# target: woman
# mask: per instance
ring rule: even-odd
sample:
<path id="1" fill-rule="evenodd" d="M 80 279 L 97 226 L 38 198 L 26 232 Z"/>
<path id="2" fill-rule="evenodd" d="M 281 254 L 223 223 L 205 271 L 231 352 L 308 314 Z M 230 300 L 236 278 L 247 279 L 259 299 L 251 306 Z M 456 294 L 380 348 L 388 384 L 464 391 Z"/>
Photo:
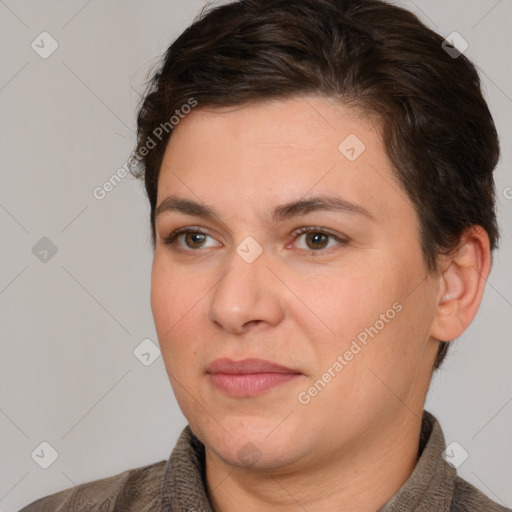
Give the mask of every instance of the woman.
<path id="1" fill-rule="evenodd" d="M 457 476 L 455 468 L 465 456 L 462 445 L 446 445 L 439 422 L 423 408 L 433 371 L 441 365 L 450 341 L 464 333 L 479 309 L 498 236 L 494 207 L 493 171 L 499 155 L 498 138 L 473 65 L 464 56 L 458 37 L 444 40 L 404 9 L 376 0 L 353 1 L 323 0 L 240 0 L 211 10 L 188 28 L 168 49 L 162 66 L 153 77 L 138 116 L 138 143 L 133 159 L 135 175 L 144 180 L 150 204 L 154 257 L 152 272 L 151 305 L 164 362 L 175 396 L 188 422 L 169 460 L 75 487 L 32 503 L 23 512 L 50 510 L 253 511 L 279 510 L 450 511 L 509 511 Z"/>

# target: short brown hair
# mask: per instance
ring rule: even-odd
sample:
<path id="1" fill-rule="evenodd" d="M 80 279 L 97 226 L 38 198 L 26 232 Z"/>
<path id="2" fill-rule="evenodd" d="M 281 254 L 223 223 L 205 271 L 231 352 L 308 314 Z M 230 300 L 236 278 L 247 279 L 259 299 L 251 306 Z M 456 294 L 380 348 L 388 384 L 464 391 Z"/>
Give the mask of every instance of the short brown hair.
<path id="1" fill-rule="evenodd" d="M 380 0 L 239 0 L 205 10 L 169 47 L 158 70 L 152 76 L 138 113 L 138 133 L 135 155 L 138 164 L 132 172 L 138 178 L 143 178 L 150 203 L 153 249 L 155 245 L 155 214 L 158 178 L 163 157 L 172 129 L 154 131 L 168 123 L 174 113 L 193 98 L 200 107 L 223 107 L 311 93 L 337 98 L 343 103 L 361 108 L 382 120 L 384 144 L 398 179 L 416 208 L 420 222 L 422 250 L 429 273 L 436 271 L 438 256 L 455 250 L 464 229 L 481 225 L 489 235 L 491 251 L 496 248 L 499 235 L 496 217 L 493 172 L 499 157 L 499 143 L 494 123 L 481 91 L 479 76 L 473 64 L 462 54 L 455 56 L 444 50 L 442 37 L 428 28 L 411 12 Z M 434 368 L 438 368 L 444 358 L 448 344 L 441 342 Z M 148 152 L 148 140 L 155 142 Z"/>

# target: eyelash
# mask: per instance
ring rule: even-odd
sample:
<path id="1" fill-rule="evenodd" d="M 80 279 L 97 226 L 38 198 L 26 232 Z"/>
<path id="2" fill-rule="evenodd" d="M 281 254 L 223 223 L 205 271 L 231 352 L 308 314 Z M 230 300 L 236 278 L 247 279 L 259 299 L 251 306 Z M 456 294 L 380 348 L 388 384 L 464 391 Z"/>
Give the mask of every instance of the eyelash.
<path id="1" fill-rule="evenodd" d="M 210 236 L 207 232 L 200 228 L 196 228 L 184 227 L 186 228 L 181 228 L 175 231 L 168 236 L 164 238 L 162 242 L 166 245 L 173 246 L 173 249 L 178 252 L 185 253 L 200 252 L 202 248 L 194 249 L 183 249 L 178 247 L 176 243 L 179 236 L 183 234 L 187 234 L 191 233 L 196 234 L 201 234 L 206 236 Z M 300 228 L 294 232 L 295 239 L 304 234 L 310 233 L 321 234 L 325 235 L 334 239 L 342 246 L 347 244 L 348 240 L 339 237 L 324 228 L 316 227 L 310 226 L 312 227 L 306 227 Z M 303 249 L 304 251 L 316 254 L 325 253 L 326 249 L 311 250 Z"/>

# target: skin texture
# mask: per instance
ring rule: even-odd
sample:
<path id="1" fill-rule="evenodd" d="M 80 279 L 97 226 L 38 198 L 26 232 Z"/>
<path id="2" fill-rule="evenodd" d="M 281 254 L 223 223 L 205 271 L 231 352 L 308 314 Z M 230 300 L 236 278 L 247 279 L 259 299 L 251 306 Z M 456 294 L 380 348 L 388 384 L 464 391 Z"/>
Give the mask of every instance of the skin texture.
<path id="1" fill-rule="evenodd" d="M 379 123 L 334 100 L 312 95 L 225 109 L 208 110 L 197 107 L 175 127 L 165 154 L 159 180 L 157 206 L 170 194 L 209 205 L 220 215 L 217 220 L 168 211 L 156 217 L 156 245 L 152 273 L 151 305 L 162 354 L 175 396 L 194 433 L 206 446 L 206 470 L 208 493 L 216 511 L 319 510 L 378 510 L 402 487 L 416 464 L 422 412 L 438 345 L 436 340 L 452 340 L 465 330 L 478 310 L 490 264 L 488 237 L 480 227 L 462 236 L 460 251 L 441 259 L 439 273 L 429 275 L 421 252 L 417 214 L 393 173 L 381 139 Z M 297 370 L 301 376 L 253 397 L 230 397 L 213 386 L 205 368 L 218 357 L 266 359 Z M 319 195 L 333 195 L 364 207 L 373 219 L 355 213 L 316 211 L 273 223 L 267 213 L 278 205 Z M 377 323 L 384 313 L 387 321 L 337 373 L 332 368 L 361 332 Z M 337 147 L 351 133 L 365 144 L 365 150 L 352 162 Z M 250 264 L 235 250 L 250 235 L 264 251 Z M 305 404 L 297 399 L 331 368 L 331 380 Z M 170 246 L 162 241 L 181 227 L 202 228 L 208 236 L 181 235 Z M 327 229 L 334 237 L 295 233 L 297 229 L 308 226 Z M 401 307 L 389 320 L 388 309 Z M 247 460 L 239 455 L 245 451 L 254 455 Z"/>

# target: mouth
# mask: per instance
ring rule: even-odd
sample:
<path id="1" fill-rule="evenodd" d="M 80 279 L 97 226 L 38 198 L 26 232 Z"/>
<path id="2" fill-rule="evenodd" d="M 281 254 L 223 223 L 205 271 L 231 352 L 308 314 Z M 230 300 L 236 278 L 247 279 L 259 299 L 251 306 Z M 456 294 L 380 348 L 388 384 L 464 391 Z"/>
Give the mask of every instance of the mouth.
<path id="1" fill-rule="evenodd" d="M 230 396 L 247 397 L 261 394 L 271 389 L 291 381 L 303 375 L 300 371 L 277 364 L 270 361 L 259 359 L 247 359 L 239 361 L 233 361 L 226 358 L 214 360 L 208 367 L 207 372 L 211 382 L 217 389 Z"/>

